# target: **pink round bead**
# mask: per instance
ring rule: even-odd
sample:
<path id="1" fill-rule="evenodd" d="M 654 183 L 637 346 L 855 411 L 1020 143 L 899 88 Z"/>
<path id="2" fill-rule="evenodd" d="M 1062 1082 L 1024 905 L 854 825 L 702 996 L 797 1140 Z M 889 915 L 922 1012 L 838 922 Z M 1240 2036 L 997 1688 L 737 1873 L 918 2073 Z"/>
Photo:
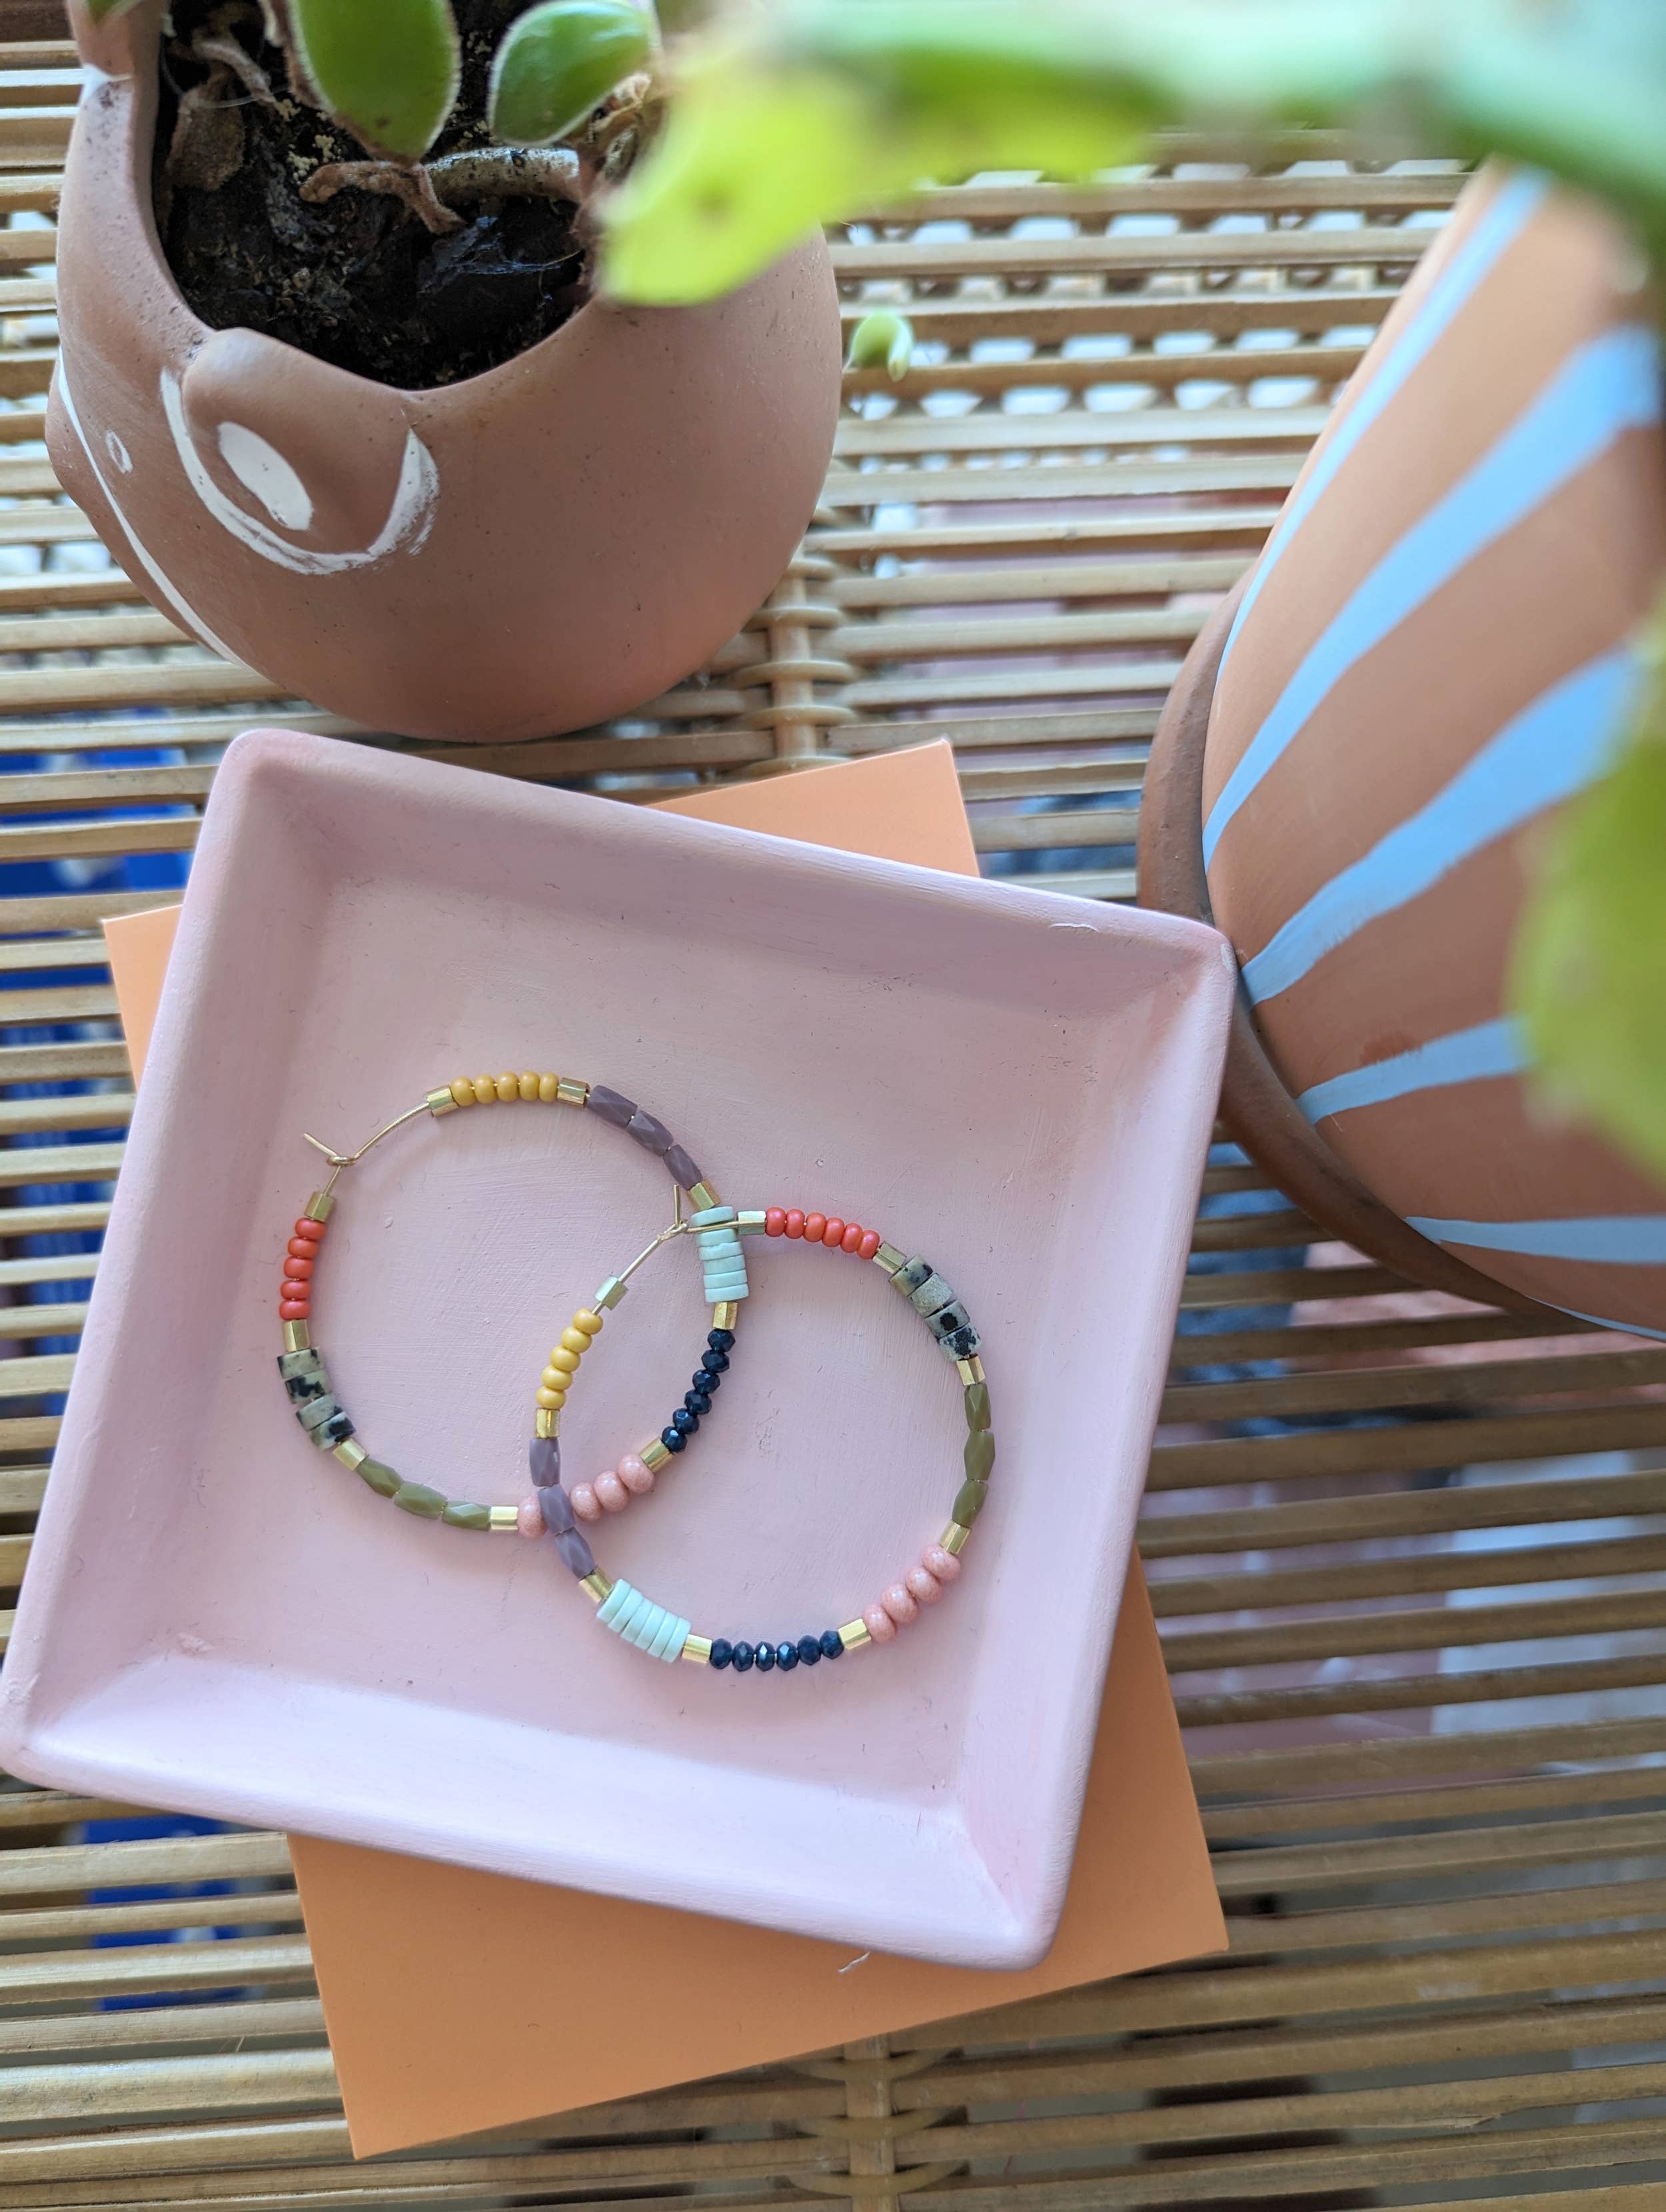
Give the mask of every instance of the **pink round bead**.
<path id="1" fill-rule="evenodd" d="M 907 1589 L 921 1605 L 929 1606 L 939 1602 L 943 1594 L 942 1585 L 924 1565 L 917 1565 L 908 1571 L 905 1579 Z"/>
<path id="2" fill-rule="evenodd" d="M 617 1473 L 611 1469 L 598 1477 L 593 1485 L 594 1494 L 603 1509 L 610 1513 L 622 1511 L 629 1501 L 629 1494 Z"/>
<path id="3" fill-rule="evenodd" d="M 531 1540 L 544 1534 L 545 1526 L 541 1504 L 535 1492 L 523 1498 L 517 1508 L 517 1526 L 520 1535 Z"/>
<path id="4" fill-rule="evenodd" d="M 939 1583 L 951 1583 L 958 1577 L 963 1569 L 960 1558 L 947 1551 L 940 1543 L 929 1547 L 923 1556 L 923 1565 Z"/>
<path id="5" fill-rule="evenodd" d="M 898 1626 L 909 1625 L 918 1618 L 918 1607 L 914 1597 L 903 1583 L 890 1587 L 882 1593 L 880 1602 L 885 1611 Z"/>
<path id="6" fill-rule="evenodd" d="M 630 1453 L 622 1458 L 616 1471 L 619 1480 L 632 1495 L 644 1495 L 654 1489 L 655 1475 L 637 1454 Z"/>
<path id="7" fill-rule="evenodd" d="M 862 1619 L 874 1644 L 886 1644 L 895 1639 L 897 1627 L 882 1604 L 875 1604 L 863 1609 Z"/>
<path id="8" fill-rule="evenodd" d="M 570 1493 L 570 1500 L 575 1515 L 581 1522 L 593 1522 L 601 1518 L 602 1508 L 594 1488 L 591 1484 L 582 1482 L 575 1486 Z"/>

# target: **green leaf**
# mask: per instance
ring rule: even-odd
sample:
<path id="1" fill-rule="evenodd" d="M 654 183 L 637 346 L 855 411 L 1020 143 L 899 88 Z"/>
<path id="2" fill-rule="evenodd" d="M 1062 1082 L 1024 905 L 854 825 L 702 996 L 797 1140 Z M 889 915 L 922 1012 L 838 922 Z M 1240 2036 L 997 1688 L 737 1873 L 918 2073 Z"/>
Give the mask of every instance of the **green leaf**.
<path id="1" fill-rule="evenodd" d="M 1666 9 L 1658 0 L 776 0 L 686 42 L 670 125 L 617 196 L 608 215 L 607 281 L 623 296 L 666 301 L 708 297 L 754 274 L 806 229 L 906 195 L 921 183 L 1007 167 L 1068 175 L 1134 160 L 1158 125 L 1385 124 L 1436 153 L 1502 151 L 1608 195 L 1632 216 L 1651 244 L 1666 238 Z"/>
<path id="2" fill-rule="evenodd" d="M 453 108 L 459 82 L 459 44 L 448 0 L 286 0 L 295 58 L 325 109 L 374 155 L 405 161 L 418 161 L 429 149 Z"/>
<path id="3" fill-rule="evenodd" d="M 654 54 L 653 18 L 632 0 L 550 0 L 523 15 L 511 27 L 496 56 L 491 79 L 489 122 L 494 138 L 510 144 L 546 145 L 570 135 L 623 80 L 645 68 Z"/>
<path id="4" fill-rule="evenodd" d="M 848 365 L 859 369 L 885 368 L 891 381 L 899 382 L 906 374 L 913 356 L 915 333 L 909 319 L 890 309 L 874 310 L 860 320 L 853 334 Z"/>
<path id="5" fill-rule="evenodd" d="M 1512 958 L 1511 997 L 1545 1090 L 1552 1101 L 1582 1112 L 1645 1170 L 1666 1182 L 1666 599 L 1664 593 L 1651 621 L 1649 687 L 1634 732 L 1614 768 L 1566 810 L 1518 932 Z"/>

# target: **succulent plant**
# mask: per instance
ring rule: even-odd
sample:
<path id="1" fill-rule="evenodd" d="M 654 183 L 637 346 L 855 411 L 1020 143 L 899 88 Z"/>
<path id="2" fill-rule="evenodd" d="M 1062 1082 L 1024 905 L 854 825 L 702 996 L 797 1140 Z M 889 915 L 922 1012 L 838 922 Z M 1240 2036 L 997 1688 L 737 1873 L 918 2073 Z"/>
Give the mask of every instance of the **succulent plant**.
<path id="1" fill-rule="evenodd" d="M 459 87 L 459 41 L 450 0 L 260 0 L 268 34 L 287 56 L 293 88 L 365 149 L 365 160 L 325 164 L 301 185 L 302 198 L 321 203 L 350 186 L 399 198 L 433 231 L 455 229 L 461 222 L 455 206 L 494 193 L 583 199 L 597 178 L 622 173 L 653 89 L 648 76 L 659 45 L 654 15 L 634 0 L 542 0 L 512 23 L 494 60 L 489 123 L 496 149 L 427 161 L 453 108 Z M 231 39 L 199 36 L 195 51 L 203 61 L 234 70 L 248 86 L 252 64 Z M 633 95 L 617 104 L 593 143 L 553 157 L 546 151 L 586 130 L 599 109 L 627 86 Z M 141 0 L 82 0 L 94 23 L 111 21 Z M 253 95 L 271 99 L 264 77 Z"/>

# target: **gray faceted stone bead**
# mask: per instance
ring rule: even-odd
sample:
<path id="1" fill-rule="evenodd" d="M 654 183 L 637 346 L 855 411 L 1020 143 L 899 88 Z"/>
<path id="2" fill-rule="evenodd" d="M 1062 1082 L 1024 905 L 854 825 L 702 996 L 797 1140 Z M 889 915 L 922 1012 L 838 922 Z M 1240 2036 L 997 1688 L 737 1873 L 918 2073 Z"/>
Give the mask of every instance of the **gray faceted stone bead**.
<path id="1" fill-rule="evenodd" d="M 529 1469 L 533 1485 L 540 1488 L 559 1481 L 561 1474 L 561 1455 L 559 1438 L 535 1437 L 529 1443 Z"/>
<path id="2" fill-rule="evenodd" d="M 576 1526 L 575 1518 L 569 1494 L 558 1481 L 540 1489 L 538 1495 L 545 1525 L 551 1534 L 558 1538 L 569 1534 Z"/>
<path id="3" fill-rule="evenodd" d="M 704 1180 L 701 1170 L 681 1144 L 673 1144 L 664 1154 L 666 1165 L 674 1182 L 685 1191 Z"/>
<path id="4" fill-rule="evenodd" d="M 627 1127 L 638 1109 L 635 1103 L 606 1085 L 593 1085 L 588 1092 L 587 1110 L 599 1115 L 605 1121 L 622 1128 Z"/>
<path id="5" fill-rule="evenodd" d="M 638 1107 L 626 1126 L 626 1133 L 655 1156 L 664 1156 L 675 1141 L 668 1128 L 656 1117 Z"/>
<path id="6" fill-rule="evenodd" d="M 595 1571 L 595 1561 L 590 1547 L 583 1535 L 575 1528 L 556 1538 L 556 1547 L 563 1562 L 576 1578 L 581 1580 Z"/>

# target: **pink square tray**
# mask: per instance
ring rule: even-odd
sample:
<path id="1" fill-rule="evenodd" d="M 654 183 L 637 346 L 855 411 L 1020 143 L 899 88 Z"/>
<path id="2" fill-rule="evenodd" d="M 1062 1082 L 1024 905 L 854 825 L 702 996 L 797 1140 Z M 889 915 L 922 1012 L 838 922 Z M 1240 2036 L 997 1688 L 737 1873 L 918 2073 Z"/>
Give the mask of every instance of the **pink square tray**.
<path id="1" fill-rule="evenodd" d="M 1061 1905 L 1216 1096 L 1232 979 L 1221 939 L 1177 921 L 828 851 L 292 733 L 255 732 L 230 748 L 205 823 L 3 1687 L 0 1757 L 31 1780 L 416 1853 L 953 1964 L 1020 1966 L 1045 1953 Z M 303 1129 L 344 1149 L 457 1073 L 552 1066 L 626 1091 L 669 1123 L 733 1203 L 837 1211 L 939 1264 L 982 1329 L 1000 1449 L 993 1495 L 952 1592 L 898 1642 L 781 1680 L 655 1664 L 603 1632 L 550 1547 L 452 1531 L 398 1513 L 301 1436 L 277 1380 L 277 1263 L 319 1168 Z M 320 1273 L 313 1331 L 368 1448 L 411 1477 L 493 1502 L 523 1492 L 531 1394 L 553 1331 L 671 1217 L 670 1179 L 619 1133 L 570 1109 L 522 1107 L 416 1121 L 350 1171 Z M 652 1497 L 595 1531 L 599 1560 L 718 1634 L 775 1638 L 849 1618 L 936 1538 L 956 1488 L 964 1428 L 955 1374 L 879 1271 L 799 1245 L 748 1239 L 754 1292 L 717 1407 Z M 562 1428 L 569 1481 L 600 1469 L 660 1427 L 679 1400 L 708 1327 L 694 1255 L 674 1248 L 642 1273 L 589 1358 Z"/>

